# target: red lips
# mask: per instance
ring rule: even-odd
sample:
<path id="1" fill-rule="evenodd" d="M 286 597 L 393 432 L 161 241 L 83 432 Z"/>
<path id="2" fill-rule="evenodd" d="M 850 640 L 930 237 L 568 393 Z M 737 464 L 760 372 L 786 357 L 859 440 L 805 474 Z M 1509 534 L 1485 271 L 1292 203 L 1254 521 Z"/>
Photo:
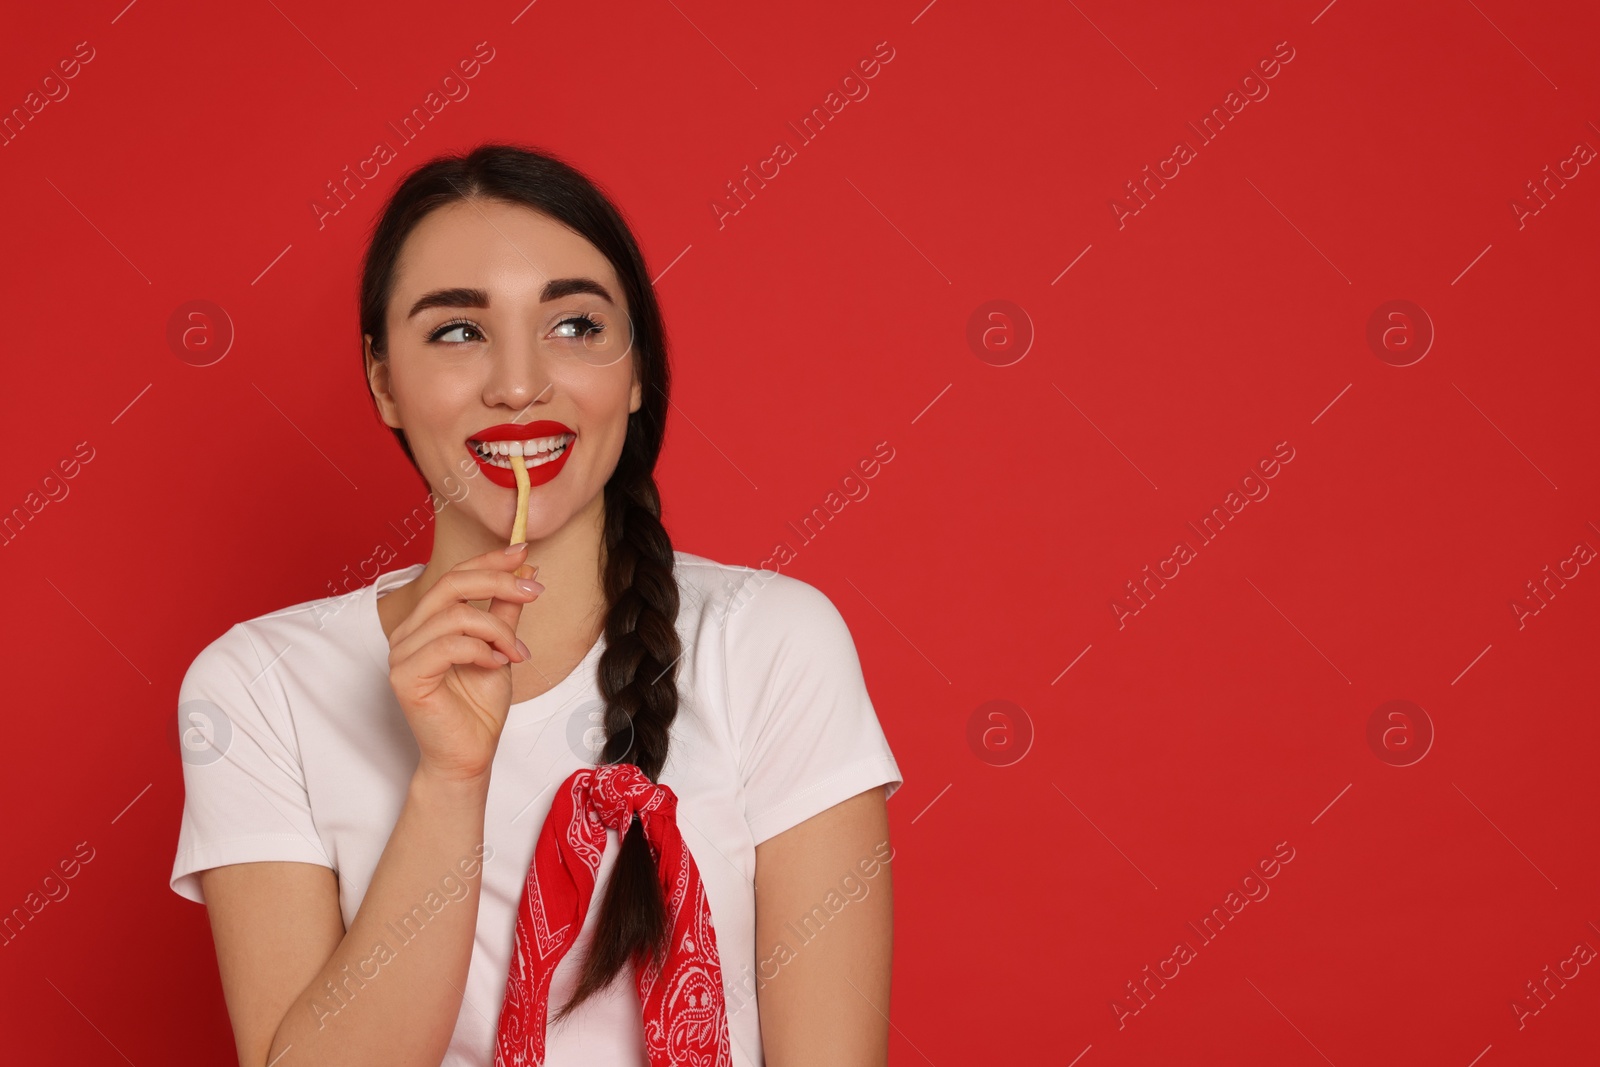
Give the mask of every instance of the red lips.
<path id="1" fill-rule="evenodd" d="M 565 425 L 555 421 L 541 420 L 526 424 L 505 423 L 486 428 L 472 435 L 465 445 L 480 469 L 494 484 L 510 489 L 516 489 L 515 474 L 509 466 L 501 467 L 483 458 L 472 445 L 473 441 L 493 442 L 512 440 L 527 440 L 555 436 L 561 434 L 572 436 L 558 457 L 527 468 L 530 487 L 537 487 L 555 478 L 564 466 L 576 443 L 575 432 Z"/>
<path id="2" fill-rule="evenodd" d="M 490 427 L 472 435 L 468 440 L 487 441 L 523 440 L 574 433 L 568 426 L 548 419 L 525 424 L 506 423 Z"/>

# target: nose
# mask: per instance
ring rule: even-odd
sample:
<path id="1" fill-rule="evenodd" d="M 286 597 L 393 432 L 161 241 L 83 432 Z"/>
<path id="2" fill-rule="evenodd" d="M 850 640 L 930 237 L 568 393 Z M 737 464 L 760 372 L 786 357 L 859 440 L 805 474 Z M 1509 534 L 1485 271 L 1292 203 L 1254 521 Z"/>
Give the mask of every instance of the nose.
<path id="1" fill-rule="evenodd" d="M 483 400 L 488 407 L 505 406 L 521 411 L 538 402 L 548 402 L 554 390 L 554 381 L 538 345 L 521 338 L 490 347 L 489 369 L 484 388 Z"/>

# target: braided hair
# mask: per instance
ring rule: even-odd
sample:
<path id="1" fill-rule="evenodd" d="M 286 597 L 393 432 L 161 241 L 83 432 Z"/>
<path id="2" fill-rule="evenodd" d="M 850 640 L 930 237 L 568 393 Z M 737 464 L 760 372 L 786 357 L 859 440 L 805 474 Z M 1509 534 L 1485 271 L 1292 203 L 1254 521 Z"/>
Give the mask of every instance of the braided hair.
<path id="1" fill-rule="evenodd" d="M 622 285 L 633 326 L 635 368 L 642 385 L 641 407 L 629 416 L 624 445 L 615 470 L 604 487 L 603 584 L 607 605 L 598 680 L 605 705 L 602 763 L 633 762 L 651 782 L 657 781 L 667 758 L 670 728 L 679 708 L 675 669 L 683 648 L 675 623 L 680 603 L 671 541 L 662 523 L 660 499 L 653 473 L 663 441 L 670 383 L 665 328 L 643 258 L 621 213 L 591 179 L 549 152 L 512 144 L 486 143 L 464 154 L 439 156 L 415 168 L 399 183 L 373 226 L 363 266 L 359 304 L 360 332 L 371 337 L 374 359 L 387 359 L 386 318 L 400 252 L 408 235 L 433 209 L 475 197 L 527 206 L 558 221 L 585 238 L 610 261 Z M 573 995 L 549 1020 L 555 1023 L 615 979 L 627 964 L 659 965 L 668 950 L 668 919 L 653 855 L 637 815 L 626 832 L 599 911 L 596 930 Z M 407 459 L 422 474 L 402 429 L 390 427 Z"/>

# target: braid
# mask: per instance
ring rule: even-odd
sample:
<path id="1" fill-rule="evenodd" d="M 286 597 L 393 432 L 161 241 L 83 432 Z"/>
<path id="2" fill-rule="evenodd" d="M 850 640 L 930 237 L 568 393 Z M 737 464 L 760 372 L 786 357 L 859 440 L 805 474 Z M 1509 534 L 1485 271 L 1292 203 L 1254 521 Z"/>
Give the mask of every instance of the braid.
<path id="1" fill-rule="evenodd" d="M 599 684 L 605 703 L 606 740 L 600 763 L 632 762 L 653 782 L 658 780 L 668 753 L 670 727 L 679 709 L 676 669 L 682 648 L 676 625 L 679 603 L 671 541 L 660 519 L 660 499 L 651 471 L 627 449 L 605 491 L 604 584 L 609 607 L 605 622 L 605 648 L 599 663 Z M 557 1023 L 586 999 L 610 984 L 630 961 L 658 964 L 667 951 L 668 921 L 654 859 L 639 819 L 635 816 L 624 836 L 599 912 L 595 933 L 574 994 L 549 1020 Z"/>

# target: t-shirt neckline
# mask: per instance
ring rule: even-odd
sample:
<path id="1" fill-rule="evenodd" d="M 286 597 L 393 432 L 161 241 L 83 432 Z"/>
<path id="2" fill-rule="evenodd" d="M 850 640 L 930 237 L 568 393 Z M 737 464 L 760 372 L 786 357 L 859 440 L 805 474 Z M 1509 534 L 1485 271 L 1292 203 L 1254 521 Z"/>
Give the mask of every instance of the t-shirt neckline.
<path id="1" fill-rule="evenodd" d="M 510 704 L 512 710 L 506 725 L 507 730 L 532 721 L 541 721 L 565 707 L 576 693 L 589 688 L 595 681 L 595 667 L 606 643 L 603 632 L 576 667 L 550 689 L 529 699 Z M 361 599 L 359 614 L 364 639 L 370 654 L 387 676 L 390 647 L 376 605 L 378 595 L 412 580 L 425 569 L 424 562 L 381 573 L 373 582 L 359 591 Z"/>

